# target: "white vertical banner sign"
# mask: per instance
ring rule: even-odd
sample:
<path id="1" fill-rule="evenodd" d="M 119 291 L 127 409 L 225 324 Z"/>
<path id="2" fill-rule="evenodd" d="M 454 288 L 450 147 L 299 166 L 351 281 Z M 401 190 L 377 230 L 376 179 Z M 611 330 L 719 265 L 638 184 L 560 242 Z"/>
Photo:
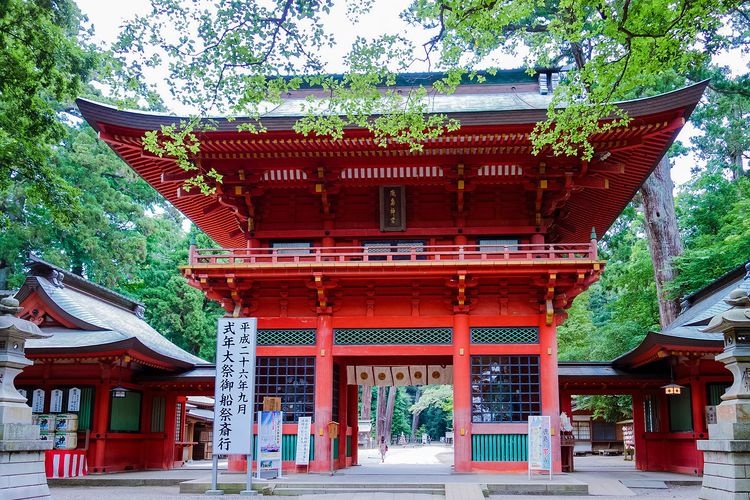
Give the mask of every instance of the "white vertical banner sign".
<path id="1" fill-rule="evenodd" d="M 32 413 L 41 413 L 44 411 L 45 395 L 45 391 L 42 389 L 35 389 L 32 394 Z"/>
<path id="2" fill-rule="evenodd" d="M 219 318 L 218 323 L 216 360 L 215 405 L 213 440 L 213 455 L 227 454 L 252 455 L 252 427 L 255 362 L 255 352 L 257 328 L 256 318 Z"/>
<path id="3" fill-rule="evenodd" d="M 299 417 L 298 421 L 297 436 L 297 442 L 295 460 L 296 465 L 309 465 L 310 443 L 311 417 L 307 416 L 308 417 Z"/>
<path id="4" fill-rule="evenodd" d="M 550 429 L 550 416 L 529 416 L 528 423 L 528 476 L 531 477 L 531 470 L 540 470 L 549 471 L 549 477 L 552 478 L 552 449 Z"/>
<path id="5" fill-rule="evenodd" d="M 67 412 L 76 412 L 80 411 L 80 407 L 81 389 L 76 387 L 71 387 L 68 392 Z"/>
<path id="6" fill-rule="evenodd" d="M 54 389 L 51 391 L 50 404 L 50 413 L 58 413 L 62 412 L 63 391 L 59 389 Z"/>

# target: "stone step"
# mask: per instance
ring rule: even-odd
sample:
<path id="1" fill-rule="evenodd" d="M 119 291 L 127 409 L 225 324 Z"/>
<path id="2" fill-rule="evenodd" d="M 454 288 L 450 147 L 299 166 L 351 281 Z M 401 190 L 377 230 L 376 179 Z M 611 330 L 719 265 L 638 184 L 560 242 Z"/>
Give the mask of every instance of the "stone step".
<path id="1" fill-rule="evenodd" d="M 464 483 L 445 483 L 445 496 L 446 500 L 483 500 L 489 493 L 486 488 L 478 484 Z"/>
<path id="2" fill-rule="evenodd" d="M 423 484 L 392 484 L 312 483 L 308 482 L 282 483 L 253 482 L 253 489 L 267 495 L 284 496 L 292 496 L 333 493 L 361 493 L 366 492 L 399 493 L 407 493 L 411 494 L 418 493 L 444 495 L 445 487 L 443 483 Z M 205 482 L 189 481 L 180 484 L 180 493 L 186 494 L 203 493 L 211 486 Z M 237 493 L 245 489 L 245 483 L 238 482 L 226 483 L 221 482 L 216 486 L 227 494 Z"/>
<path id="3" fill-rule="evenodd" d="M 411 495 L 415 494 L 444 495 L 444 490 L 442 487 L 438 489 L 428 488 L 417 489 L 415 488 L 400 488 L 397 486 L 391 486 L 381 485 L 381 487 L 368 489 L 356 488 L 324 488 L 320 489 L 316 488 L 300 487 L 285 487 L 278 486 L 272 490 L 272 496 L 294 496 L 311 495 L 340 494 L 374 493 L 377 494 Z M 471 500 L 467 497 L 460 497 L 464 500 Z"/>

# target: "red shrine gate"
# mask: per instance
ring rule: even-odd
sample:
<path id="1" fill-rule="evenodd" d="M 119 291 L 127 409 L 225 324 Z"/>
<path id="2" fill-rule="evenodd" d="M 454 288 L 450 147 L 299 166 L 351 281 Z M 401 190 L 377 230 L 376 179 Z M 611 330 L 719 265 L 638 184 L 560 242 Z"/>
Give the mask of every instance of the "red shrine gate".
<path id="1" fill-rule="evenodd" d="M 142 133 L 180 119 L 121 110 L 82 100 L 77 103 L 86 119 L 124 160 L 214 240 L 221 249 L 191 249 L 184 275 L 210 298 L 221 302 L 230 315 L 257 317 L 259 328 L 256 409 L 264 396 L 280 396 L 285 414 L 285 448 L 293 450 L 297 416 L 313 415 L 313 471 L 329 471 L 331 450 L 324 428 L 332 420 L 342 423 L 332 445 L 337 468 L 357 463 L 357 383 L 365 377 L 409 377 L 409 384 L 431 376 L 453 377 L 455 471 L 517 471 L 526 469 L 526 422 L 529 415 L 549 415 L 557 429 L 559 412 L 556 329 L 573 299 L 597 279 L 602 269 L 592 228 L 601 233 L 608 228 L 668 148 L 701 95 L 704 85 L 621 105 L 634 118 L 629 126 L 592 137 L 596 153 L 592 160 L 531 153 L 529 135 L 536 122 L 544 118 L 548 97 L 542 94 L 555 79 L 549 74 L 539 74 L 543 87 L 520 72 L 508 72 L 485 84 L 462 86 L 456 95 L 436 97 L 433 108 L 462 120 L 461 129 L 425 143 L 420 153 L 394 143 L 383 149 L 363 130 L 347 130 L 342 140 L 300 136 L 291 130 L 304 90 L 290 96 L 286 103 L 262 119 L 268 131 L 254 136 L 236 131 L 237 123 L 218 120 L 216 130 L 202 133 L 201 150 L 193 161 L 201 169 L 214 168 L 224 176 L 213 197 L 183 191 L 181 184 L 188 176 L 170 159 L 153 157 L 142 149 Z M 554 469 L 560 470 L 559 446 L 554 446 Z"/>

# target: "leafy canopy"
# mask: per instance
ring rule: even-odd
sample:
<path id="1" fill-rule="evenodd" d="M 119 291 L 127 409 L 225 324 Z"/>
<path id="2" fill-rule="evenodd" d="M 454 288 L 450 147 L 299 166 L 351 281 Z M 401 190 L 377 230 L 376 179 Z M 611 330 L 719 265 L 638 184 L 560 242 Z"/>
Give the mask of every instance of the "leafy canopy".
<path id="1" fill-rule="evenodd" d="M 245 128 L 251 131 L 263 130 L 262 113 L 279 102 L 288 91 L 311 85 L 322 89 L 321 96 L 305 105 L 306 116 L 297 123 L 297 131 L 340 137 L 347 125 L 368 128 L 382 145 L 394 140 L 419 150 L 424 140 L 456 128 L 458 123 L 446 117 L 427 113 L 428 90 L 418 85 L 405 94 L 394 91 L 396 73 L 417 69 L 445 72 L 445 77 L 434 85 L 435 92 L 451 93 L 462 81 L 484 79 L 479 70 L 493 72 L 502 65 L 501 55 L 510 54 L 518 60 L 523 51 L 525 66 L 567 68 L 567 76 L 555 90 L 546 121 L 537 125 L 533 137 L 536 152 L 544 150 L 559 155 L 581 155 L 585 160 L 595 154 L 587 139 L 596 131 L 623 125 L 628 119 L 613 104 L 616 100 L 640 95 L 663 80 L 664 73 L 687 75 L 700 73 L 712 52 L 729 46 L 733 38 L 719 33 L 726 20 L 747 18 L 747 5 L 740 0 L 658 0 L 649 2 L 573 0 L 551 1 L 509 0 L 412 0 L 400 14 L 409 29 L 390 33 L 387 26 L 375 37 L 357 36 L 343 57 L 336 57 L 336 25 L 329 17 L 341 2 L 304 0 L 271 0 L 264 2 L 152 0 L 152 12 L 127 23 L 115 48 L 129 83 L 145 77 L 150 67 L 166 68 L 169 74 L 165 80 L 173 97 L 201 115 L 212 112 L 246 116 L 260 120 Z M 185 159 L 179 163 L 189 169 L 197 140 L 193 124 L 185 131 L 165 130 L 150 139 L 152 151 Z M 370 0 L 346 1 L 349 24 L 365 23 L 374 3 Z M 329 59 L 339 61 L 343 74 L 331 77 Z"/>
<path id="2" fill-rule="evenodd" d="M 49 160 L 54 156 L 53 150 L 67 133 L 57 113 L 78 96 L 96 66 L 98 57 L 85 42 L 85 33 L 80 31 L 82 16 L 72 0 L 0 0 L 0 192 L 17 182 L 31 182 L 35 188 L 27 195 L 46 203 L 52 217 L 65 221 L 71 217 L 66 208 L 76 207 L 78 191 L 62 180 Z M 9 220 L 0 212 L 0 228 L 4 227 Z"/>

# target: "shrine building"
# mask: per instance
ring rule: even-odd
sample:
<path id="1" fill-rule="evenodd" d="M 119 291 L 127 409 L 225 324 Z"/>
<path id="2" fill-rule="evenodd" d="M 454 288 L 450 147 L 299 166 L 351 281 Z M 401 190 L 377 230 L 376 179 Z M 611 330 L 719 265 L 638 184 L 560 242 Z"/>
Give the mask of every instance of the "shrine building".
<path id="1" fill-rule="evenodd" d="M 51 337 L 27 340 L 25 354 L 34 363 L 22 371 L 14 382 L 25 396 L 41 429 L 42 439 L 54 440 L 54 449 L 45 452 L 47 476 L 51 478 L 78 476 L 86 474 L 149 469 L 169 469 L 184 464 L 193 448 L 199 446 L 189 424 L 186 394 L 213 395 L 214 366 L 175 345 L 146 323 L 143 305 L 63 269 L 31 256 L 26 280 L 15 295 L 23 307 L 21 317 L 34 323 Z"/>
<path id="2" fill-rule="evenodd" d="M 81 99 L 77 103 L 85 119 L 125 162 L 218 244 L 218 248 L 192 248 L 183 273 L 190 283 L 223 305 L 229 316 L 258 318 L 256 411 L 265 395 L 282 398 L 284 447 L 293 451 L 298 416 L 313 416 L 311 472 L 339 468 L 357 463 L 358 385 L 452 384 L 454 393 L 454 462 L 456 471 L 526 471 L 527 419 L 533 415 L 549 415 L 553 431 L 553 469 L 560 471 L 558 362 L 556 331 L 573 299 L 599 278 L 605 263 L 598 257 L 596 235 L 605 233 L 670 146 L 701 96 L 706 84 L 619 104 L 632 117 L 628 126 L 592 136 L 595 154 L 591 160 L 553 155 L 548 148 L 533 156 L 529 136 L 536 123 L 545 119 L 551 91 L 561 75 L 548 70 L 531 77 L 521 71 L 500 72 L 482 84 L 462 84 L 453 96 L 430 95 L 430 111 L 461 120 L 461 129 L 424 142 L 421 152 L 393 142 L 382 148 L 366 130 L 347 128 L 342 139 L 300 135 L 291 128 L 301 115 L 300 104 L 314 89 L 293 90 L 282 104 L 262 117 L 263 133 L 238 132 L 237 126 L 247 120 L 215 119 L 212 130 L 200 133 L 200 150 L 192 160 L 199 170 L 184 173 L 171 158 L 160 158 L 143 149 L 144 132 L 180 122 L 180 117 L 121 109 Z M 183 189 L 186 178 L 211 168 L 223 175 L 213 196 Z M 417 84 L 430 85 L 432 75 L 403 75 L 398 83 L 406 90 Z M 324 430 L 330 421 L 340 422 L 338 435 L 331 441 Z"/>

